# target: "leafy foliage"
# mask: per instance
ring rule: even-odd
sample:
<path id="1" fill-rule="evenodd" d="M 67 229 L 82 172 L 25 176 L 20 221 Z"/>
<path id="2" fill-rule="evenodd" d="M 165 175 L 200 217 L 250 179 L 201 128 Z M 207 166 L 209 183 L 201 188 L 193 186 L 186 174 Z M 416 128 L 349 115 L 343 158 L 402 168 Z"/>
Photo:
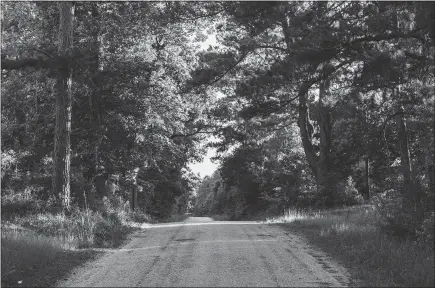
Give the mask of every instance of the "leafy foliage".
<path id="1" fill-rule="evenodd" d="M 201 139 L 194 134 L 185 136 L 193 132 L 201 110 L 200 99 L 194 95 L 181 91 L 181 83 L 187 80 L 193 53 L 184 53 L 195 48 L 182 31 L 193 25 L 165 19 L 165 11 L 159 3 L 83 3 L 74 3 L 75 8 L 74 51 L 72 56 L 73 68 L 71 142 L 72 151 L 71 168 L 72 196 L 76 204 L 96 206 L 94 198 L 101 198 L 98 178 L 102 178 L 103 184 L 112 175 L 119 175 L 118 190 L 128 200 L 131 184 L 140 181 L 151 198 L 147 205 L 157 202 L 156 215 L 161 216 L 171 213 L 175 197 L 192 192 L 189 177 L 184 177 L 181 171 L 191 160 L 201 156 L 195 144 Z M 7 69 L 2 69 L 2 155 L 11 159 L 2 170 L 2 194 L 26 189 L 46 199 L 55 195 L 50 195 L 54 125 L 54 89 L 56 73 L 48 64 L 37 64 L 56 62 L 56 35 L 51 28 L 59 25 L 56 3 L 3 3 L 2 59 L 10 62 L 33 57 L 39 59 L 35 66 Z M 165 189 L 170 184 L 173 189 Z"/>
<path id="2" fill-rule="evenodd" d="M 186 3 L 133 2 L 75 3 L 74 50 L 66 57 L 57 56 L 57 33 L 51 28 L 60 26 L 58 9 L 54 3 L 24 2 L 2 3 L 2 159 L 2 196 L 24 191 L 45 200 L 53 196 L 49 189 L 53 163 L 54 114 L 58 67 L 66 63 L 72 68 L 71 177 L 72 196 L 75 203 L 98 209 L 104 196 L 121 195 L 123 206 L 134 188 L 139 190 L 138 203 L 143 212 L 159 218 L 186 212 L 190 202 L 195 201 L 197 214 L 226 214 L 234 220 L 270 209 L 280 211 L 289 207 L 326 207 L 355 204 L 373 195 L 395 205 L 378 205 L 390 226 L 399 226 L 414 236 L 425 230 L 434 212 L 434 120 L 434 58 L 433 3 L 323 2 L 234 2 Z M 221 164 L 219 171 L 198 185 L 199 178 L 186 168 L 190 161 L 199 161 L 205 150 L 199 143 L 212 133 L 216 140 L 208 145 L 216 148 Z M 204 49 L 200 43 L 215 37 L 216 43 Z M 191 194 L 196 188 L 198 193 L 194 200 Z M 116 184 L 108 181 L 114 177 Z"/>
<path id="3" fill-rule="evenodd" d="M 197 91 L 208 94 L 218 87 L 227 95 L 216 103 L 212 120 L 227 123 L 215 135 L 220 139 L 211 145 L 223 152 L 230 147 L 236 148 L 223 162 L 221 169 L 224 191 L 234 191 L 246 201 L 244 211 L 262 203 L 261 199 L 277 197 L 279 205 L 295 205 L 302 192 L 283 162 L 275 160 L 273 165 L 268 161 L 281 153 L 288 156 L 295 165 L 294 150 L 305 156 L 294 179 L 300 178 L 301 170 L 308 174 L 315 187 L 302 189 L 316 201 L 305 201 L 306 205 L 330 206 L 359 203 L 362 195 L 367 197 L 390 191 L 404 203 L 391 217 L 402 226 L 408 226 L 408 234 L 415 234 L 425 217 L 433 212 L 433 148 L 433 111 L 422 106 L 433 107 L 434 51 L 432 20 L 433 4 L 356 2 L 348 3 L 300 3 L 275 2 L 271 3 L 222 3 L 226 20 L 219 23 L 215 33 L 220 45 L 202 54 L 197 70 L 193 74 Z M 302 142 L 294 141 L 289 143 L 286 137 L 277 137 L 277 131 L 284 131 L 290 139 L 300 138 Z M 264 149 L 272 138 L 283 146 Z M 418 136 L 423 131 L 430 136 L 423 139 Z M 284 182 L 280 182 L 278 171 L 282 172 Z M 284 129 L 296 124 L 293 129 Z M 230 56 L 232 60 L 222 61 Z M 304 178 L 305 185 L 310 182 Z"/>

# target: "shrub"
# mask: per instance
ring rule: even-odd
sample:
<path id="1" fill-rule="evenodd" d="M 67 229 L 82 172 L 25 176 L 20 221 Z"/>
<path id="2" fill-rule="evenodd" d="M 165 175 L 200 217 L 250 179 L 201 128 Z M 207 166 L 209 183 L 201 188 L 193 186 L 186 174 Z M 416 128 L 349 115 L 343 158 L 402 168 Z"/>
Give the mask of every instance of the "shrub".
<path id="1" fill-rule="evenodd" d="M 361 196 L 356 188 L 356 184 L 351 175 L 346 180 L 339 183 L 338 188 L 338 195 L 337 199 L 338 199 L 337 204 L 339 205 L 343 205 L 347 206 L 361 204 L 363 203 L 363 197 Z"/>
<path id="2" fill-rule="evenodd" d="M 35 213 L 40 212 L 43 208 L 42 201 L 40 201 L 29 199 L 22 199 L 15 201 L 2 201 L 1 208 L 2 217 L 5 219 L 12 219 L 18 216 L 24 216 Z"/>
<path id="3" fill-rule="evenodd" d="M 36 199 L 35 195 L 31 193 L 31 189 L 25 189 L 20 192 L 15 193 L 8 189 L 4 194 L 2 189 L 1 202 L 1 213 L 3 219 L 13 219 L 16 217 L 22 217 L 28 215 L 37 213 L 42 211 L 46 209 L 46 202 Z"/>
<path id="4" fill-rule="evenodd" d="M 134 222 L 144 223 L 145 222 L 149 222 L 147 223 L 153 222 L 152 218 L 148 215 L 143 212 L 144 211 L 138 210 L 133 210 L 135 211 L 130 211 L 128 214 L 127 220 Z"/>
<path id="5" fill-rule="evenodd" d="M 129 233 L 129 228 L 123 225 L 117 214 L 112 212 L 107 214 L 105 218 L 103 218 L 98 222 L 96 223 L 94 233 L 94 244 L 99 247 L 115 247 L 119 246 L 124 238 L 125 234 Z"/>
<path id="6" fill-rule="evenodd" d="M 417 183 L 412 183 L 409 188 L 403 187 L 399 189 L 391 189 L 375 196 L 372 200 L 376 206 L 382 217 L 383 221 L 383 227 L 388 233 L 404 237 L 418 238 L 422 240 L 426 238 L 433 239 L 433 211 L 426 208 L 422 204 L 426 199 L 418 199 L 418 196 L 421 195 L 421 186 Z M 404 198 L 404 195 L 407 195 L 403 189 L 413 189 L 410 191 L 415 198 Z"/>
<path id="7" fill-rule="evenodd" d="M 127 201 L 123 201 L 123 199 L 119 196 L 113 196 L 109 197 L 103 197 L 102 201 L 102 205 L 100 207 L 99 211 L 102 213 L 103 217 L 113 217 L 112 214 L 116 214 L 119 219 L 119 221 L 124 222 L 126 222 L 128 217 L 129 210 L 129 202 Z"/>

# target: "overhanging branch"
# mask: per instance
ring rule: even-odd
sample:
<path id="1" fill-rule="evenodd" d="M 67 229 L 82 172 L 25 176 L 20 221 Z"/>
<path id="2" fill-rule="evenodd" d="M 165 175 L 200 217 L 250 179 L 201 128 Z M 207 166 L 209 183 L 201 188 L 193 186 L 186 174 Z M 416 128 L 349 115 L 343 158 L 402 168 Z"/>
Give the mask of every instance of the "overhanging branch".
<path id="1" fill-rule="evenodd" d="M 411 38 L 416 39 L 423 43 L 426 43 L 426 41 L 422 36 L 417 33 L 420 29 L 418 29 L 409 33 L 397 32 L 385 34 L 373 35 L 368 36 L 356 39 L 350 42 L 342 44 L 344 45 L 342 46 L 352 46 L 352 44 L 354 44 L 364 42 L 375 42 L 387 40 L 400 39 L 409 39 Z"/>

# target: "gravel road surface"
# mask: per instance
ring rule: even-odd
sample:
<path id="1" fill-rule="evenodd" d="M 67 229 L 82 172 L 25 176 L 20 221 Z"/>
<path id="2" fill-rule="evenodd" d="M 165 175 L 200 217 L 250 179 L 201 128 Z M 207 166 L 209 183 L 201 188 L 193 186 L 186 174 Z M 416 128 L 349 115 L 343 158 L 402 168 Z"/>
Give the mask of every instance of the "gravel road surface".
<path id="1" fill-rule="evenodd" d="M 315 287 L 348 286 L 350 280 L 345 270 L 322 253 L 309 246 L 302 238 L 285 231 L 275 225 L 250 221 L 246 222 L 236 221 L 215 221 L 206 217 L 190 217 L 185 222 L 150 225 L 132 235 L 132 240 L 125 246 L 120 249 L 109 250 L 100 258 L 73 271 L 70 278 L 58 283 L 59 286 L 77 287 L 118 286 L 138 287 L 149 286 L 210 286 L 267 286 L 278 287 L 282 286 Z"/>

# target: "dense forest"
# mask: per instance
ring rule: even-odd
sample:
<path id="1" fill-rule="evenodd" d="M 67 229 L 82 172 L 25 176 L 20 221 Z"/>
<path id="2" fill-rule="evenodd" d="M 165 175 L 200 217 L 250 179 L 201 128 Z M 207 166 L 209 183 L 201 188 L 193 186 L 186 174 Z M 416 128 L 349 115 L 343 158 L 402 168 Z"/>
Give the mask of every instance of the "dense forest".
<path id="1" fill-rule="evenodd" d="M 373 201 L 390 223 L 414 234 L 434 223 L 434 2 L 60 2 L 2 2 L 2 85 L 1 90 L 2 202 L 24 195 L 50 206 L 67 209 L 71 206 L 98 208 L 101 198 L 113 195 L 129 200 L 131 189 L 138 189 L 139 208 L 159 219 L 175 213 L 185 213 L 192 204 L 196 215 L 226 214 L 230 219 L 241 219 L 266 211 L 280 212 L 289 207 L 305 208 L 312 207 L 327 208 Z M 202 180 L 189 169 L 189 163 L 202 160 L 207 148 L 217 148 L 216 159 L 221 163 L 218 171 Z"/>
<path id="2" fill-rule="evenodd" d="M 176 13 L 178 5 L 151 3 L 120 3 L 76 2 L 72 3 L 36 2 L 2 3 L 2 195 L 23 190 L 55 205 L 68 206 L 74 204 L 84 205 L 85 199 L 92 206 L 94 201 L 108 195 L 107 181 L 113 178 L 116 186 L 112 189 L 128 200 L 130 188 L 135 185 L 140 187 L 139 202 L 147 212 L 160 218 L 171 214 L 174 203 L 186 203 L 196 178 L 187 168 L 186 163 L 201 156 L 197 143 L 200 139 L 194 132 L 208 101 L 183 89 L 195 61 L 196 40 L 201 34 L 193 29 L 192 23 L 179 20 Z"/>

